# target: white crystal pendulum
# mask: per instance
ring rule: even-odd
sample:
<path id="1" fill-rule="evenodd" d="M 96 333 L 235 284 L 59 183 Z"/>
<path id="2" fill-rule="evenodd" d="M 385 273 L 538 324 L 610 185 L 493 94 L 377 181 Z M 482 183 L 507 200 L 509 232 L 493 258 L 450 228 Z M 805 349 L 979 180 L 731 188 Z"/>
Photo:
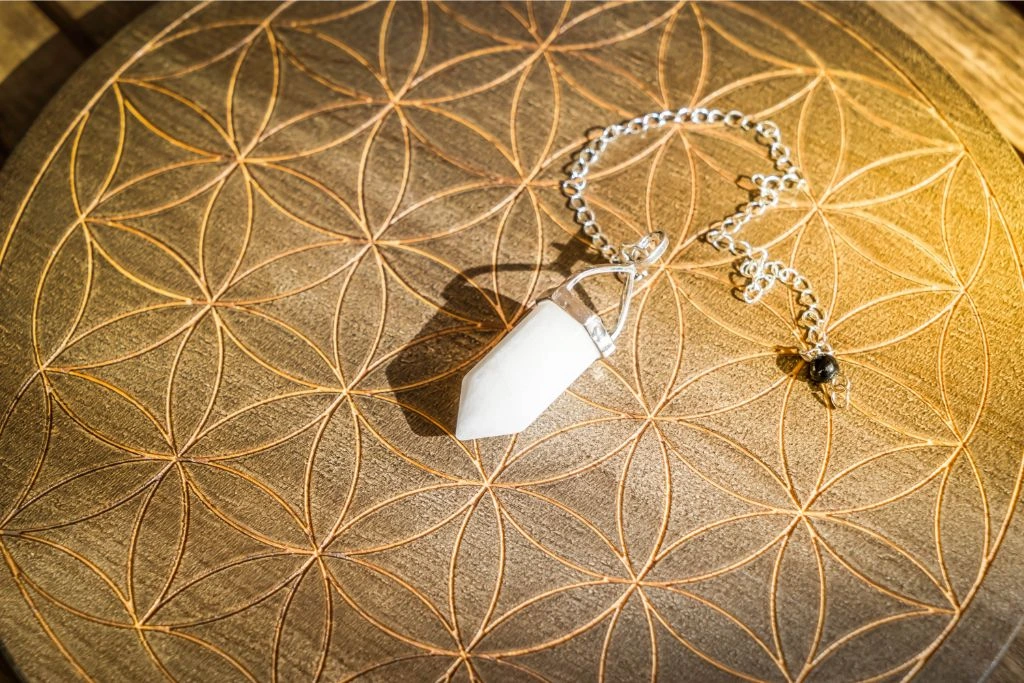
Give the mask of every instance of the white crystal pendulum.
<path id="1" fill-rule="evenodd" d="M 581 324 L 567 312 L 550 300 L 541 300 L 517 326 L 513 329 L 468 373 L 463 382 L 456 432 L 457 439 L 466 440 L 516 433 L 526 428 L 601 355 L 594 342 Z"/>
<path id="2" fill-rule="evenodd" d="M 644 275 L 646 268 L 664 252 L 667 242 L 662 233 L 652 233 L 647 239 L 661 239 L 653 248 L 648 248 L 642 261 L 595 267 L 572 276 L 535 305 L 532 309 L 463 379 L 455 437 L 466 440 L 519 433 L 530 425 L 598 358 L 610 356 L 615 350 L 614 342 L 625 324 L 635 281 Z M 573 289 L 582 279 L 601 274 L 623 274 L 624 285 L 618 320 L 610 334 L 599 316 L 574 296 Z"/>

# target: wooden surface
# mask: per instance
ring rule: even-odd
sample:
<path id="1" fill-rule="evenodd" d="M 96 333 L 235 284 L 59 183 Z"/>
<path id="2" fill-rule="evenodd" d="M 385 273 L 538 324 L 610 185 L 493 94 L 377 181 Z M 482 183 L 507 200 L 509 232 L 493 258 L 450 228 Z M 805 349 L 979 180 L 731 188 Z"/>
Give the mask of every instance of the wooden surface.
<path id="1" fill-rule="evenodd" d="M 22 137 L 45 104 L 81 62 L 82 58 L 73 45 L 45 15 L 41 10 L 31 2 L 0 3 L 0 43 L 6 47 L 0 53 L 0 161 L 6 158 L 12 148 Z M 34 59 L 37 54 L 47 56 Z"/>
<path id="2" fill-rule="evenodd" d="M 1020 115 L 1024 104 L 1024 21 L 1019 12 L 1007 4 L 999 2 L 876 2 L 872 7 L 904 31 L 940 63 L 975 100 L 994 122 L 997 128 L 1019 150 L 1024 150 L 1024 121 Z"/>
<path id="3" fill-rule="evenodd" d="M 71 74 L 92 54 L 130 21 L 149 6 L 149 2 L 30 2 L 23 0 L 0 2 L 0 100 L 0 165 L 21 139 L 42 110 Z"/>
<path id="4" fill-rule="evenodd" d="M 141 2 L 68 1 L 37 3 L 15 0 L 0 4 L 0 31 L 9 47 L 0 57 L 0 164 L 73 69 L 151 3 Z M 1001 2 L 885 2 L 874 2 L 873 7 L 919 44 L 958 81 L 992 120 L 998 129 L 1024 156 L 1024 131 L 1019 114 L 1024 108 L 1024 47 L 1018 36 L 1024 34 L 1024 18 L 1009 4 Z"/>
<path id="5" fill-rule="evenodd" d="M 87 65 L 5 170 L 1 219 L 9 226 L 0 263 L 4 478 L 0 544 L 7 571 L 0 585 L 0 632 L 16 666 L 32 680 L 73 676 L 328 679 L 363 671 L 379 677 L 633 678 L 658 669 L 664 679 L 760 678 L 973 680 L 984 674 L 1020 618 L 1022 533 L 1009 514 L 1017 505 L 1022 454 L 1019 362 L 1004 350 L 1021 348 L 1021 164 L 965 96 L 913 47 L 866 8 L 657 6 L 594 10 L 550 5 L 437 7 L 213 6 L 175 23 L 179 7 L 161 6 Z M 743 198 L 734 176 L 765 164 L 752 145 L 723 132 L 678 131 L 624 146 L 593 181 L 603 215 L 620 240 L 654 223 L 676 238 L 670 266 L 647 282 L 634 322 L 640 332 L 521 438 L 461 446 L 448 436 L 460 370 L 498 338 L 536 292 L 593 258 L 577 240 L 556 186 L 563 165 L 588 128 L 638 111 L 699 101 L 764 111 L 789 131 L 811 182 L 809 193 L 758 226 L 826 291 L 837 345 L 855 383 L 854 409 L 831 415 L 814 399 L 798 366 L 776 353 L 791 342 L 785 298 L 751 309 L 728 297 L 729 267 L 692 237 L 708 220 Z"/>

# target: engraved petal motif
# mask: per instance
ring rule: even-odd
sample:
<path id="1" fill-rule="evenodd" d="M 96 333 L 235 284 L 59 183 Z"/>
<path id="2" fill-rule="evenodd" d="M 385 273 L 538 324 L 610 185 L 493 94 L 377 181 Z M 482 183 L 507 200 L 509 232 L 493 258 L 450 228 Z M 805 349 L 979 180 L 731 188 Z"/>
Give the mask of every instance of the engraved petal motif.
<path id="1" fill-rule="evenodd" d="M 0 250 L 3 327 L 0 370 L 0 624 L 16 662 L 91 679 L 318 680 L 851 680 L 977 678 L 982 657 L 951 636 L 1019 617 L 1019 595 L 1000 572 L 1022 550 L 1020 530 L 1010 524 L 1021 491 L 1020 360 L 1007 350 L 1023 348 L 1019 203 L 1005 179 L 1019 168 L 959 93 L 944 92 L 911 47 L 879 48 L 885 29 L 864 8 L 799 4 L 332 3 L 163 5 L 77 82 L 91 84 L 70 110 L 33 132 L 34 155 L 12 158 L 1 215 L 12 218 Z M 467 370 L 523 318 L 538 295 L 597 258 L 572 222 L 559 186 L 571 154 L 599 126 L 639 113 L 683 106 L 737 108 L 778 122 L 808 180 L 807 190 L 748 227 L 746 236 L 813 278 L 854 397 L 848 411 L 826 410 L 793 349 L 792 302 L 776 291 L 755 307 L 730 296 L 735 266 L 697 236 L 746 196 L 739 174 L 772 168 L 757 144 L 718 127 L 671 127 L 614 146 L 588 179 L 595 209 L 614 243 L 661 228 L 673 239 L 664 263 L 639 285 L 617 355 L 594 364 L 523 433 L 462 443 L 454 437 L 459 385 Z M 618 282 L 587 282 L 585 296 L 606 317 L 617 307 Z"/>

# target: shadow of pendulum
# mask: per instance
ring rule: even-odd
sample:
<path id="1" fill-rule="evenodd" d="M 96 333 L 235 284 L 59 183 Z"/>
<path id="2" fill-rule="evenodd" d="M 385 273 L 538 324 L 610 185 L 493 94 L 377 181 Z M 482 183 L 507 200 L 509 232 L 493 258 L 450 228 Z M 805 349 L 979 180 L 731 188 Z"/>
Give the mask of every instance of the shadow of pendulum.
<path id="1" fill-rule="evenodd" d="M 519 263 L 515 264 L 483 265 L 468 269 L 451 279 L 443 291 L 444 309 L 435 313 L 386 368 L 387 383 L 395 392 L 395 397 L 411 430 L 419 436 L 439 436 L 445 433 L 439 425 L 454 433 L 462 381 L 465 375 L 506 330 L 506 325 L 481 293 L 497 303 L 506 314 L 521 309 L 525 304 L 486 288 L 470 285 L 474 278 L 496 271 L 500 273 L 529 272 L 537 269 L 535 264 Z M 561 279 L 567 278 L 579 262 L 594 258 L 587 242 L 574 237 L 564 244 L 556 245 L 558 256 L 553 262 L 541 268 L 540 273 L 553 273 Z M 465 317 L 484 322 L 480 326 L 460 331 L 452 331 L 467 326 L 460 320 Z M 589 305 L 585 295 L 581 290 L 581 298 Z"/>

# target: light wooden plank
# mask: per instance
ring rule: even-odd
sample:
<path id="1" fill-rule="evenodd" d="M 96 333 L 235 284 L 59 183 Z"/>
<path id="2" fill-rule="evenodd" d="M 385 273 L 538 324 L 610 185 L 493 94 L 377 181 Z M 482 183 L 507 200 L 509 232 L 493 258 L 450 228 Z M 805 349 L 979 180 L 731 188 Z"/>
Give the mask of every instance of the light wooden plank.
<path id="1" fill-rule="evenodd" d="M 26 59 L 58 32 L 57 27 L 31 2 L 19 0 L 8 2 L 0 2 L 0 45 L 5 46 L 0 52 L 0 83 L 4 80 Z"/>
<path id="2" fill-rule="evenodd" d="M 107 4 L 102 0 L 60 0 L 56 3 L 61 6 L 70 17 L 75 20 L 81 19 L 94 9 L 102 5 Z"/>
<path id="3" fill-rule="evenodd" d="M 873 8 L 905 32 L 935 58 L 960 84 L 992 119 L 998 129 L 1020 150 L 1024 150 L 1024 119 L 1020 116 L 1024 103 L 1024 19 L 1006 3 L 987 1 L 983 2 L 873 2 Z"/>

